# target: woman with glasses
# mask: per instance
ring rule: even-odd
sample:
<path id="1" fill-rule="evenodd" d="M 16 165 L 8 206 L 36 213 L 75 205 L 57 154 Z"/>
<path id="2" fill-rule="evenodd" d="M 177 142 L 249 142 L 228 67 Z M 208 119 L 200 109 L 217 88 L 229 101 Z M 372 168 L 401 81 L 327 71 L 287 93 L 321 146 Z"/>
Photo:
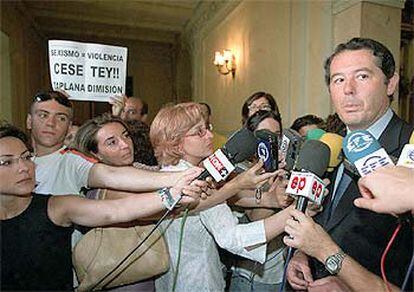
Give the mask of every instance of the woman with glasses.
<path id="1" fill-rule="evenodd" d="M 263 92 L 259 91 L 261 92 L 256 92 L 247 98 L 242 107 L 242 124 L 244 125 L 247 119 L 256 112 L 260 110 L 273 111 L 278 114 L 280 114 L 278 106 L 274 98 L 270 93 Z"/>
<path id="2" fill-rule="evenodd" d="M 266 242 L 281 233 L 281 228 L 288 217 L 288 212 L 281 212 L 267 219 L 248 224 L 237 224 L 237 220 L 225 202 L 201 212 L 192 214 L 185 218 L 171 219 L 162 224 L 170 253 L 170 270 L 155 281 L 157 290 L 162 291 L 224 291 L 225 283 L 220 260 L 217 248 L 217 244 L 231 252 L 256 261 L 263 262 L 266 254 Z M 213 153 L 212 140 L 212 135 L 201 112 L 200 105 L 196 103 L 185 103 L 163 108 L 156 116 L 151 126 L 150 137 L 154 147 L 156 157 L 163 171 L 180 171 L 199 164 L 204 159 Z M 226 184 L 219 190 L 212 194 L 213 197 L 223 192 L 233 195 L 244 189 L 254 189 L 257 184 L 250 184 L 248 187 L 243 174 L 238 176 Z M 262 163 L 258 163 L 248 171 L 258 171 Z M 277 175 L 267 173 L 267 178 Z"/>
<path id="3" fill-rule="evenodd" d="M 71 236 L 74 224 L 93 227 L 110 225 L 116 223 L 127 222 L 159 212 L 165 209 L 161 199 L 156 193 L 148 193 L 141 196 L 129 196 L 121 199 L 109 200 L 89 200 L 75 195 L 53 196 L 52 194 L 40 195 L 33 192 L 36 181 L 33 162 L 27 137 L 21 130 L 8 124 L 0 124 L 0 196 L 1 206 L 0 210 L 1 230 L 1 290 L 53 290 L 58 291 L 73 290 L 73 280 L 71 254 Z M 193 196 L 193 198 L 185 196 L 185 203 L 194 203 L 199 197 L 199 192 L 194 192 L 194 186 L 188 189 L 186 185 L 200 173 L 196 172 L 186 180 L 176 185 L 172 192 L 177 196 L 182 193 Z"/>

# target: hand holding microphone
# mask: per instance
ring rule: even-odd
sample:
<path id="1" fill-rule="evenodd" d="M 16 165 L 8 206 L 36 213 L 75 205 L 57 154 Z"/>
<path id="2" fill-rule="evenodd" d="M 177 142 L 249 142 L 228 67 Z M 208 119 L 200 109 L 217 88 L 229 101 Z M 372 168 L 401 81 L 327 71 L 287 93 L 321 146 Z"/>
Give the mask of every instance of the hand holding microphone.
<path id="1" fill-rule="evenodd" d="M 296 171 L 292 172 L 286 192 L 298 198 L 296 209 L 305 212 L 308 202 L 311 201 L 318 205 L 321 205 L 326 187 L 321 178 L 327 169 L 330 157 L 330 150 L 327 145 L 317 140 L 308 140 L 303 145 L 299 153 L 298 159 L 296 163 Z"/>
<path id="2" fill-rule="evenodd" d="M 412 189 L 414 185 L 414 170 L 408 168 L 414 168 L 414 131 L 408 144 L 404 146 L 396 167 L 383 168 L 360 179 L 358 183 L 362 197 L 355 200 L 354 203 L 357 207 L 368 209 L 379 213 L 400 214 L 414 211 L 414 198 Z M 393 194 L 398 186 L 398 195 Z"/>
<path id="3" fill-rule="evenodd" d="M 244 128 L 242 128 L 232 135 L 223 147 L 216 151 L 202 162 L 205 169 L 197 179 L 204 180 L 208 177 L 213 177 L 216 182 L 221 182 L 227 179 L 227 178 L 235 169 L 235 164 L 239 163 L 253 156 L 256 151 L 256 139 L 252 132 Z"/>
<path id="4" fill-rule="evenodd" d="M 283 239 L 284 243 L 288 246 L 298 249 L 309 256 L 316 258 L 324 263 L 324 259 L 331 254 L 333 249 L 338 248 L 329 235 L 319 224 L 315 223 L 311 217 L 297 210 L 291 210 L 290 214 L 293 218 L 286 220 L 285 231 L 289 236 L 285 236 Z"/>
<path id="5" fill-rule="evenodd" d="M 362 130 L 352 132 L 345 137 L 343 147 L 345 156 L 355 165 L 362 178 L 366 177 L 368 175 L 373 174 L 386 166 L 391 167 L 395 165 L 387 153 L 373 136 L 368 131 Z M 410 212 L 401 215 L 399 218 L 401 222 L 411 222 L 411 217 Z M 392 191 L 390 188 L 390 194 L 394 193 L 394 197 L 399 196 L 396 194 L 396 187 L 400 193 L 401 185 L 394 185 Z M 363 206 L 366 206 L 366 201 L 362 201 Z M 367 191 L 363 189 L 364 194 L 367 195 Z M 357 204 L 362 202 L 357 200 Z M 363 185 L 364 180 L 362 180 Z"/>

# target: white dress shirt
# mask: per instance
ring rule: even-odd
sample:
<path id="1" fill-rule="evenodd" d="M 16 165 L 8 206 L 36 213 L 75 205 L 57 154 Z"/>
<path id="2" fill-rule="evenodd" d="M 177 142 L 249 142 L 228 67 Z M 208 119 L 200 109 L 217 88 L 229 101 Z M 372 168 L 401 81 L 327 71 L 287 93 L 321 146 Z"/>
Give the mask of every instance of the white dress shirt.
<path id="1" fill-rule="evenodd" d="M 238 224 L 238 221 L 225 202 L 197 214 L 189 215 L 185 223 L 180 262 L 176 287 L 176 291 L 224 291 L 225 285 L 217 244 L 221 247 L 235 254 L 263 263 L 266 258 L 266 238 L 263 220 L 247 224 Z M 178 256 L 179 242 L 183 218 L 168 219 L 161 225 L 166 239 L 170 255 L 170 270 L 156 280 L 156 291 L 172 291 L 174 277 Z M 190 163 L 182 160 L 175 166 L 162 167 L 162 171 L 180 171 L 191 167 Z"/>

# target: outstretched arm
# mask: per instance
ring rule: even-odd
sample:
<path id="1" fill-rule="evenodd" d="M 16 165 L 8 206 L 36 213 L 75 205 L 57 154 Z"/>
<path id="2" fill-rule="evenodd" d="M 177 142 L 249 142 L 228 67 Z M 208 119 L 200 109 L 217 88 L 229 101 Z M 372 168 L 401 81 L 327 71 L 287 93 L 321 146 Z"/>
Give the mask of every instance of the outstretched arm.
<path id="1" fill-rule="evenodd" d="M 145 194 L 124 196 L 123 198 L 106 200 L 92 200 L 73 195 L 61 196 L 54 196 L 49 199 L 48 214 L 51 220 L 56 224 L 60 226 L 69 226 L 74 223 L 80 225 L 93 227 L 96 226 L 103 226 L 118 223 L 127 222 L 152 215 L 164 210 L 166 206 L 171 207 L 171 204 L 166 204 L 158 193 L 147 193 Z M 182 202 L 188 204 L 198 203 L 201 192 L 201 188 L 190 184 L 198 175 L 197 171 L 182 178 L 171 190 L 172 200 L 176 199 L 182 194 L 184 195 Z"/>
<path id="2" fill-rule="evenodd" d="M 139 192 L 151 191 L 165 187 L 170 187 L 176 184 L 179 179 L 185 175 L 195 172 L 201 173 L 202 170 L 198 168 L 192 168 L 183 172 L 163 172 L 143 170 L 132 167 L 115 167 L 106 165 L 101 163 L 97 163 L 90 169 L 88 180 L 88 186 L 92 188 L 98 188 L 122 190 L 122 191 Z"/>

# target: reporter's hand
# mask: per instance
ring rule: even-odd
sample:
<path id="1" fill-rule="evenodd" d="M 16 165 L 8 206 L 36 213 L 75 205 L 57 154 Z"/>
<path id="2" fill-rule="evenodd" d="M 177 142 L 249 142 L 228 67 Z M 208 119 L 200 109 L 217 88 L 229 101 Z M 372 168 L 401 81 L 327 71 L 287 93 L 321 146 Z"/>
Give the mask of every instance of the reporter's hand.
<path id="1" fill-rule="evenodd" d="M 285 208 L 292 204 L 294 200 L 292 197 L 287 194 L 286 193 L 286 189 L 288 184 L 288 180 L 286 177 L 286 171 L 283 170 L 282 169 L 278 175 L 274 177 L 269 179 L 269 184 L 272 184 L 271 185 L 268 191 L 263 193 L 263 196 L 270 196 L 275 200 L 277 209 L 278 208 Z"/>
<path id="2" fill-rule="evenodd" d="M 316 280 L 308 285 L 308 292 L 350 292 L 353 290 L 352 289 L 336 276 L 329 276 L 324 278 Z"/>
<path id="3" fill-rule="evenodd" d="M 121 114 L 121 113 L 125 106 L 125 102 L 127 98 L 127 96 L 125 95 L 114 95 L 116 96 L 112 96 L 109 98 L 109 102 L 112 106 L 112 115 L 115 116 L 119 117 Z"/>
<path id="4" fill-rule="evenodd" d="M 202 188 L 207 186 L 207 182 L 198 181 L 194 181 L 202 171 L 202 169 L 197 167 L 193 167 L 183 172 L 181 176 L 170 190 L 173 197 L 176 198 L 181 195 L 183 195 L 182 199 L 181 199 L 180 203 L 184 205 L 189 204 L 197 205 L 199 201 L 202 192 Z"/>
<path id="5" fill-rule="evenodd" d="M 326 256 L 336 252 L 339 248 L 326 231 L 318 224 L 314 222 L 312 218 L 297 210 L 293 209 L 289 213 L 293 218 L 286 220 L 285 231 L 289 236 L 284 236 L 283 240 L 286 245 L 296 248 L 308 255 L 316 258 L 322 262 L 324 262 Z"/>
<path id="6" fill-rule="evenodd" d="M 293 289 L 298 290 L 306 290 L 308 286 L 313 280 L 310 268 L 308 262 L 308 258 L 303 252 L 297 251 L 290 261 L 288 265 L 287 272 L 287 279 Z"/>
<path id="7" fill-rule="evenodd" d="M 358 183 L 359 188 L 362 198 L 359 198 L 354 201 L 355 206 L 373 211 L 378 213 L 401 214 L 414 209 L 414 200 L 412 199 L 414 182 L 414 170 L 404 167 L 394 166 L 392 167 L 384 167 L 377 170 L 360 179 Z M 398 191 L 396 193 L 396 187 L 398 187 Z"/>
<path id="8" fill-rule="evenodd" d="M 263 161 L 260 161 L 251 167 L 251 168 L 234 178 L 234 182 L 237 182 L 238 187 L 242 190 L 249 189 L 254 189 L 262 185 L 270 178 L 277 176 L 283 170 L 278 170 L 274 172 L 264 172 L 263 168 Z"/>

